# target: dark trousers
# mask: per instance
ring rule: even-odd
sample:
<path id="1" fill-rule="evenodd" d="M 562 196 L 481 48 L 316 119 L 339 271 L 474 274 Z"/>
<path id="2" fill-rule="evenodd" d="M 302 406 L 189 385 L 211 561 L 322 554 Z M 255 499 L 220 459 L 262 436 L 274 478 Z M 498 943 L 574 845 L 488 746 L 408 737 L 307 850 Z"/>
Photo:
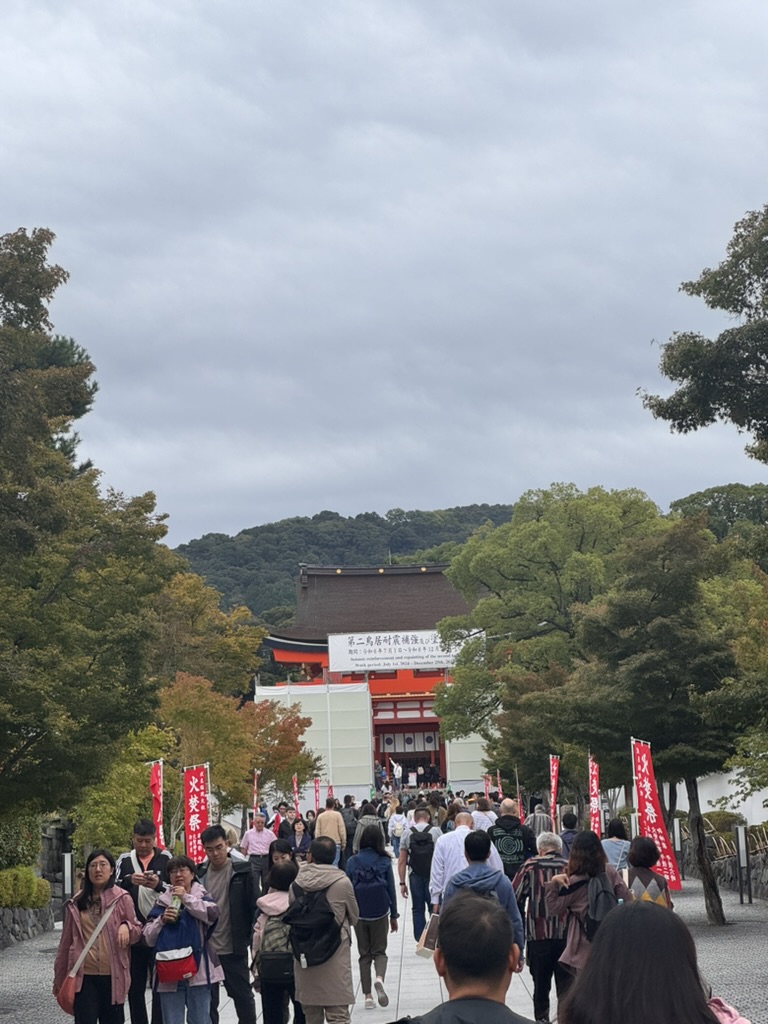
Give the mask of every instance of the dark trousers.
<path id="1" fill-rule="evenodd" d="M 224 985 L 227 993 L 233 1001 L 238 1018 L 239 1024 L 256 1024 L 256 1013 L 254 996 L 251 986 L 246 953 L 220 954 L 219 958 L 224 972 Z M 219 984 L 213 984 L 211 994 L 211 1024 L 219 1024 Z"/>
<path id="2" fill-rule="evenodd" d="M 294 1015 L 293 1020 L 294 1024 L 305 1024 L 305 1016 L 301 1003 L 297 1002 L 295 996 L 295 987 L 292 983 L 288 985 L 268 983 L 261 981 L 261 996 L 263 1016 L 263 1024 L 285 1024 L 287 1017 L 289 999 L 293 1003 Z"/>
<path id="3" fill-rule="evenodd" d="M 371 966 L 374 966 L 376 977 L 383 980 L 385 976 L 388 960 L 386 952 L 389 929 L 389 914 L 380 918 L 371 920 L 359 920 L 355 925 L 359 957 L 359 967 L 362 990 L 365 996 L 370 996 L 372 992 L 372 985 Z"/>
<path id="4" fill-rule="evenodd" d="M 74 1024 L 124 1024 L 124 1004 L 112 1005 L 112 980 L 110 975 L 84 975 L 82 989 L 75 995 L 74 1006 Z"/>
<path id="5" fill-rule="evenodd" d="M 264 893 L 267 891 L 265 884 L 268 873 L 269 863 L 269 859 L 267 854 L 259 855 L 253 854 L 249 856 L 249 860 L 252 870 L 259 881 L 260 888 L 260 892 Z"/>
<path id="6" fill-rule="evenodd" d="M 131 980 L 128 999 L 132 1024 L 148 1024 L 148 1018 L 146 1008 L 146 994 L 148 979 L 151 985 L 153 961 L 153 950 L 139 943 L 131 946 L 130 951 L 130 976 Z M 152 1003 L 151 1024 L 162 1024 L 162 1016 L 159 993 L 155 991 L 152 996 Z"/>
<path id="7" fill-rule="evenodd" d="M 431 910 L 429 887 L 429 879 L 410 872 L 409 879 L 410 897 L 411 895 L 414 936 L 417 942 L 424 930 L 427 918 Z"/>
<path id="8" fill-rule="evenodd" d="M 551 982 L 554 977 L 558 1001 L 563 997 L 572 979 L 572 975 L 566 967 L 558 962 L 566 947 L 566 939 L 546 939 L 542 940 L 528 941 L 526 948 L 529 970 L 533 980 L 533 993 L 534 1017 L 539 1021 L 549 1019 Z"/>

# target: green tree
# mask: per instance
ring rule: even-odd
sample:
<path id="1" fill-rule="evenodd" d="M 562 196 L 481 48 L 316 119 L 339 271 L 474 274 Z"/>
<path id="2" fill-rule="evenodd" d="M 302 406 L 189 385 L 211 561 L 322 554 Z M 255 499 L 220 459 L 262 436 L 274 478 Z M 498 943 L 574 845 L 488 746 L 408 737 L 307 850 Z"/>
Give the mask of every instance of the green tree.
<path id="1" fill-rule="evenodd" d="M 708 918 L 716 925 L 725 921 L 713 871 L 706 854 L 697 779 L 722 768 L 734 751 L 735 741 L 743 723 L 743 707 L 733 699 L 732 681 L 737 671 L 731 640 L 734 630 L 711 611 L 714 605 L 706 600 L 705 584 L 725 578 L 732 569 L 732 553 L 701 526 L 702 522 L 690 519 L 670 524 L 661 532 L 629 541 L 618 558 L 620 574 L 609 594 L 577 613 L 579 641 L 590 662 L 576 676 L 562 710 L 566 722 L 575 721 L 574 738 L 602 723 L 615 736 L 615 745 L 628 751 L 631 734 L 651 742 L 657 776 L 664 781 L 684 780 L 689 803 L 689 821 L 698 867 L 702 877 Z"/>
<path id="2" fill-rule="evenodd" d="M 144 671 L 153 625 L 150 603 L 174 571 L 177 559 L 158 543 L 166 533 L 162 516 L 156 515 L 152 494 L 129 499 L 115 492 L 100 497 L 96 471 L 73 464 L 76 441 L 71 425 L 89 409 L 95 390 L 92 364 L 75 342 L 52 335 L 46 305 L 67 274 L 46 260 L 53 233 L 38 228 L 29 235 L 22 230 L 0 238 L 0 810 L 26 805 L 51 807 L 74 798 L 94 773 L 102 773 L 121 737 L 149 721 L 155 701 L 155 687 Z"/>
<path id="3" fill-rule="evenodd" d="M 656 417 L 669 422 L 673 431 L 687 433 L 720 421 L 733 423 L 740 431 L 752 434 L 753 442 L 745 447 L 746 453 L 762 462 L 768 462 L 768 390 L 766 386 L 768 359 L 768 205 L 761 210 L 750 212 L 735 225 L 733 236 L 727 247 L 727 257 L 717 268 L 706 268 L 696 280 L 682 283 L 681 291 L 702 298 L 710 308 L 724 311 L 739 322 L 737 326 L 724 330 L 714 341 L 694 332 L 677 332 L 663 348 L 660 364 L 660 373 L 679 386 L 668 398 L 643 392 L 643 404 Z"/>
<path id="4" fill-rule="evenodd" d="M 494 731 L 494 717 L 502 702 L 502 689 L 506 687 L 506 714 L 517 714 L 516 694 L 520 688 L 540 685 L 525 676 L 546 674 L 556 665 L 568 670 L 580 656 L 572 612 L 576 603 L 587 603 L 608 588 L 614 578 L 613 555 L 624 539 L 656 530 L 661 520 L 657 507 L 638 490 L 608 491 L 597 487 L 581 493 L 574 485 L 558 484 L 547 490 L 527 492 L 514 507 L 511 522 L 496 528 L 484 528 L 468 540 L 452 563 L 447 575 L 472 607 L 469 615 L 442 620 L 438 628 L 446 641 L 466 640 L 455 667 L 452 684 L 438 689 L 436 707 L 444 734 L 451 738 L 478 732 L 489 737 Z"/>

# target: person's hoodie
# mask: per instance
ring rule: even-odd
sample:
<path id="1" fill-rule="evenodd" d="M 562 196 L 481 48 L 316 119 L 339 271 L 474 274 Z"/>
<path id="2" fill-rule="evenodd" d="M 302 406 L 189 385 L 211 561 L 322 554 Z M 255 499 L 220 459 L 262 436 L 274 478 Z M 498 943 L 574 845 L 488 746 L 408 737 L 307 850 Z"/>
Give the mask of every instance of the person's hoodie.
<path id="1" fill-rule="evenodd" d="M 267 918 L 271 916 L 278 916 L 286 911 L 289 905 L 289 895 L 287 891 L 280 891 L 271 889 L 257 900 L 256 905 L 260 912 L 255 923 L 252 941 L 252 958 L 259 950 Z"/>
<path id="2" fill-rule="evenodd" d="M 522 954 L 524 947 L 524 934 L 522 920 L 511 883 L 504 872 L 489 866 L 487 862 L 470 862 L 466 868 L 456 874 L 449 880 L 443 895 L 443 908 L 458 891 L 468 890 L 497 899 L 500 905 L 507 911 L 513 926 L 514 940 Z"/>

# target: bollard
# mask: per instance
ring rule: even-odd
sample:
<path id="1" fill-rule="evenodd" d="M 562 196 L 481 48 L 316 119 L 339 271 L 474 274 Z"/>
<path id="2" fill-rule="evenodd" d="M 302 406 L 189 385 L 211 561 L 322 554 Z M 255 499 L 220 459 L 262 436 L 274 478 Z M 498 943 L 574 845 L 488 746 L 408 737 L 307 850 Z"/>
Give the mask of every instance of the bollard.
<path id="1" fill-rule="evenodd" d="M 747 826 L 738 825 L 734 827 L 740 904 L 744 904 L 744 881 L 746 877 L 748 901 L 752 905 L 751 865 L 747 832 Z"/>
<path id="2" fill-rule="evenodd" d="M 681 824 L 679 818 L 673 818 L 673 845 L 677 860 L 681 880 L 685 880 L 684 858 L 684 854 L 681 831 Z"/>
<path id="3" fill-rule="evenodd" d="M 62 882 L 63 896 L 64 901 L 72 897 L 74 893 L 74 854 L 71 852 L 66 852 L 62 854 L 63 866 Z"/>

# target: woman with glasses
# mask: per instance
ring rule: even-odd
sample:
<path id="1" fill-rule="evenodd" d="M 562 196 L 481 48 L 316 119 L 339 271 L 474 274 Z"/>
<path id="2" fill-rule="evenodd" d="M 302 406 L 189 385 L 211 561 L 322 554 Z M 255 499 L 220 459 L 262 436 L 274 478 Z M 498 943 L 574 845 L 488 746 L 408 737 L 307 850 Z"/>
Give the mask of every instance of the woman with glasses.
<path id="1" fill-rule="evenodd" d="M 54 967 L 54 996 L 58 993 L 66 977 L 84 950 L 103 917 L 107 919 L 90 947 L 78 972 L 75 985 L 74 1024 L 121 1024 L 124 1020 L 124 1005 L 130 985 L 130 945 L 139 941 L 141 930 L 130 894 L 115 884 L 115 859 L 109 851 L 97 848 L 87 858 L 82 886 L 79 892 L 65 904 L 63 929 Z"/>
<path id="2" fill-rule="evenodd" d="M 203 942 L 210 926 L 219 919 L 219 910 L 212 897 L 196 879 L 194 862 L 187 857 L 181 855 L 171 858 L 168 867 L 170 887 L 160 898 L 144 929 L 143 938 L 148 946 L 154 947 L 164 926 L 177 923 L 181 914 L 186 913 L 197 920 Z M 224 973 L 214 949 L 205 943 L 197 972 L 188 980 L 177 982 L 158 982 L 157 988 L 159 992 L 164 1024 L 185 1024 L 185 1009 L 187 1024 L 210 1024 L 211 986 L 224 980 Z"/>

